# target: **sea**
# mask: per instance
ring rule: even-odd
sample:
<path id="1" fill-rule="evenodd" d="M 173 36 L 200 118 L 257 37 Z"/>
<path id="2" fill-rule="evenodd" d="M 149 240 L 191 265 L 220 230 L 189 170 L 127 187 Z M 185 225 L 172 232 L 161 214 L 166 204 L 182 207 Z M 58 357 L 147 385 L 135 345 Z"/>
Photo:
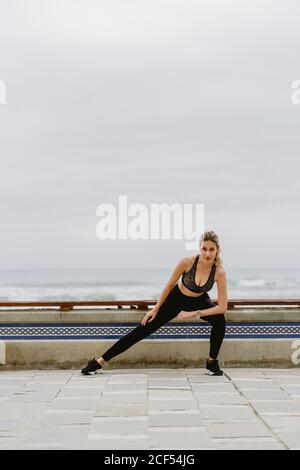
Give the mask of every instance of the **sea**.
<path id="1" fill-rule="evenodd" d="M 64 269 L 0 270 L 0 301 L 74 300 L 157 300 L 171 274 L 171 269 L 106 269 Z M 226 268 L 228 291 L 228 299 L 300 299 L 300 269 L 295 268 L 285 269 Z M 217 288 L 216 283 L 209 294 L 212 299 L 217 299 Z"/>

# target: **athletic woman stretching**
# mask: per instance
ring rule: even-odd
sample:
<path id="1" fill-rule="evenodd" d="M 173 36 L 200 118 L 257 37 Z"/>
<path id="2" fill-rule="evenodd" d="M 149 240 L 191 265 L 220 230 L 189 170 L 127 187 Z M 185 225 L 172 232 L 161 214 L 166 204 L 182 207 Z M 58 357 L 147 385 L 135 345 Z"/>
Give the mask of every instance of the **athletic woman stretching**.
<path id="1" fill-rule="evenodd" d="M 80 372 L 85 375 L 101 373 L 103 364 L 154 332 L 177 316 L 181 320 L 196 318 L 208 321 L 212 326 L 210 338 L 210 351 L 206 366 L 212 375 L 222 375 L 217 358 L 225 333 L 225 315 L 227 308 L 227 288 L 226 275 L 219 255 L 220 251 L 218 236 L 212 231 L 207 231 L 200 237 L 200 254 L 183 258 L 177 265 L 154 307 L 143 318 L 140 325 L 121 338 L 115 343 L 98 359 L 92 359 Z M 214 304 L 207 293 L 213 286 L 214 282 L 217 282 L 218 292 L 218 304 Z M 181 282 L 177 282 L 182 275 Z"/>

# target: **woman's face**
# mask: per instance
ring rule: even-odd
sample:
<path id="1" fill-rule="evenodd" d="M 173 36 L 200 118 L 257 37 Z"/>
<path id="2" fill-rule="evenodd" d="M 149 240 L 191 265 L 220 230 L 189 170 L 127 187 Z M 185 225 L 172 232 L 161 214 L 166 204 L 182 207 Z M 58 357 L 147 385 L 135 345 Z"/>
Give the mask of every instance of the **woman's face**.
<path id="1" fill-rule="evenodd" d="M 205 241 L 201 243 L 200 250 L 202 258 L 206 261 L 213 261 L 217 253 L 217 248 L 214 242 L 210 241 Z"/>

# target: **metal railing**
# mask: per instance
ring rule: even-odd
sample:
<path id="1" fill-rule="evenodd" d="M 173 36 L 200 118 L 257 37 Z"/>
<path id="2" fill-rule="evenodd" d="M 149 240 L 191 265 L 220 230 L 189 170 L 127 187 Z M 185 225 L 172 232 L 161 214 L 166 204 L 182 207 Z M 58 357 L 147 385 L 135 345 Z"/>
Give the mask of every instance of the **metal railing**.
<path id="1" fill-rule="evenodd" d="M 43 301 L 0 301 L 0 308 L 19 308 L 23 307 L 30 308 L 35 308 L 56 307 L 62 311 L 67 311 L 72 310 L 77 307 L 116 307 L 121 310 L 124 307 L 129 307 L 132 309 L 148 310 L 149 306 L 154 306 L 157 301 L 152 299 L 150 300 L 143 299 L 141 300 L 109 300 L 89 301 L 71 300 L 63 301 L 59 300 Z M 264 308 L 279 307 L 283 307 L 291 308 L 300 307 L 300 299 L 230 299 L 228 302 L 228 310 L 232 310 L 243 307 L 259 307 Z M 217 300 L 212 299 L 213 302 L 217 304 Z"/>

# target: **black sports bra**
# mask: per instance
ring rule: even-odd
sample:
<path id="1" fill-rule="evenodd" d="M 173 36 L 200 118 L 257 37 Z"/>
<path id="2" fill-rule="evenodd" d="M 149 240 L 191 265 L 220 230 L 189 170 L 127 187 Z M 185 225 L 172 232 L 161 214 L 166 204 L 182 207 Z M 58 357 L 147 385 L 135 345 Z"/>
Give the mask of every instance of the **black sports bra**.
<path id="1" fill-rule="evenodd" d="M 197 285 L 195 281 L 196 269 L 199 257 L 198 253 L 193 264 L 189 271 L 183 273 L 182 278 L 182 282 L 185 287 L 194 292 L 201 293 L 199 292 L 203 293 L 209 291 L 213 287 L 215 274 L 216 266 L 217 265 L 213 264 L 209 277 L 206 283 L 202 286 Z"/>

